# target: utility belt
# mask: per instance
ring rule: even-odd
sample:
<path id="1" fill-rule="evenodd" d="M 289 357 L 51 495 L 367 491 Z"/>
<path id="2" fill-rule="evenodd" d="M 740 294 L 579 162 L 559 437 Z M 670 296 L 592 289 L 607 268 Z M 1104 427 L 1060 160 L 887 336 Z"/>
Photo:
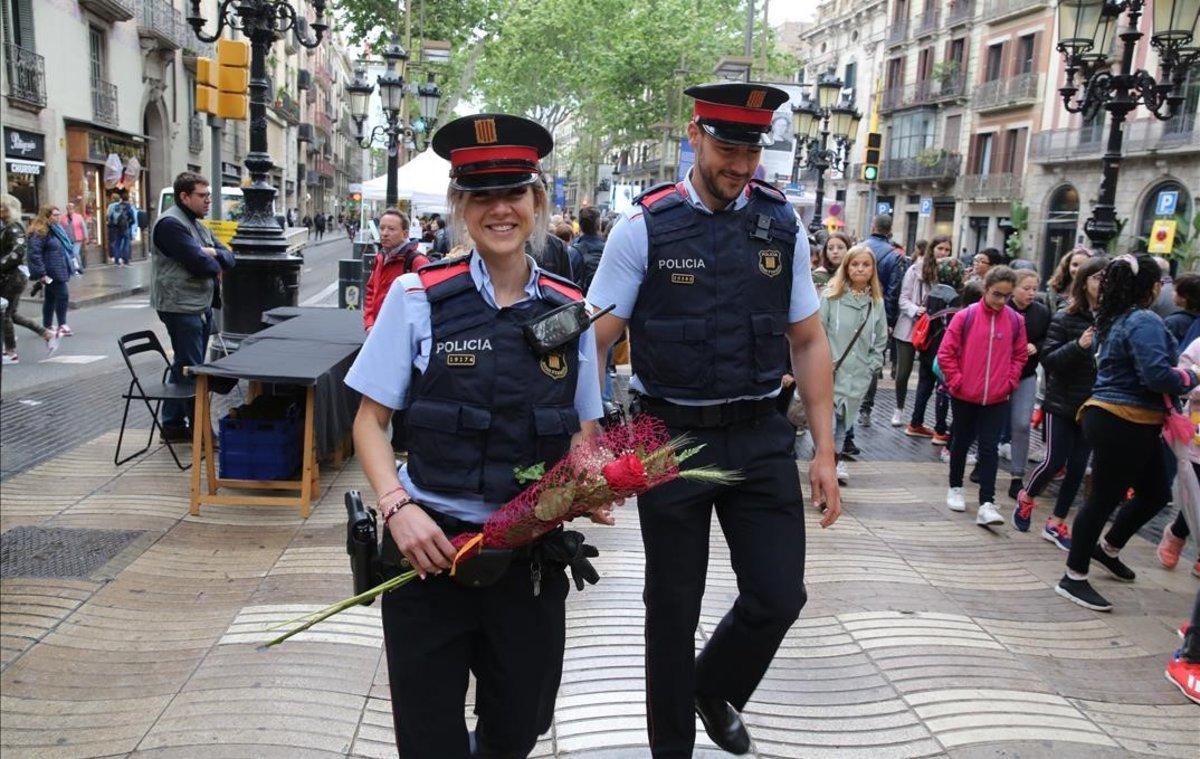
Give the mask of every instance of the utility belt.
<path id="1" fill-rule="evenodd" d="M 459 585 L 469 588 L 483 588 L 494 584 L 502 578 L 514 562 L 529 564 L 534 596 L 540 594 L 543 565 L 570 566 L 577 589 L 582 590 L 585 582 L 595 584 L 600 577 L 588 559 L 598 556 L 598 549 L 584 543 L 584 536 L 576 531 L 564 531 L 561 527 L 548 533 L 531 545 L 512 549 L 485 548 L 458 566 L 452 579 Z M 411 564 L 402 556 L 389 531 L 385 530 L 381 550 L 378 538 L 374 510 L 365 509 L 359 491 L 346 492 L 345 503 L 348 512 L 347 533 L 347 552 L 350 557 L 355 594 L 360 594 L 384 581 L 412 569 Z M 449 538 L 464 533 L 482 532 L 482 525 L 461 520 L 420 506 Z"/>
<path id="2" fill-rule="evenodd" d="M 775 398 L 741 400 L 702 406 L 686 406 L 633 392 L 630 405 L 632 414 L 645 413 L 660 419 L 670 427 L 697 429 L 723 428 L 754 421 L 762 417 L 777 413 Z"/>

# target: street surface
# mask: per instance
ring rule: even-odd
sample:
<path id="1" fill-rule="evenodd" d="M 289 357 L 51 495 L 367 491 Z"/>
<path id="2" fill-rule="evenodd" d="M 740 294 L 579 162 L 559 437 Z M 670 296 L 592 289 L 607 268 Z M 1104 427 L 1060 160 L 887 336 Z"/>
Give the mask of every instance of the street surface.
<path id="1" fill-rule="evenodd" d="M 24 362 L 4 368 L 0 416 L 0 528 L 5 542 L 0 600 L 0 752 L 9 757 L 389 757 L 395 755 L 378 606 L 356 608 L 268 653 L 257 650 L 269 626 L 350 595 L 341 494 L 352 487 L 370 492 L 356 462 L 321 469 L 321 501 L 308 521 L 283 508 L 206 507 L 198 517 L 187 516 L 188 479 L 160 448 L 119 468 L 111 465 L 127 372 L 116 349 L 116 335 L 148 327 L 167 338 L 143 293 L 71 311 L 74 330 L 54 361 L 40 361 L 33 337 L 22 337 Z M 1186 557 L 1174 573 L 1158 569 L 1151 540 L 1137 538 L 1123 554 L 1139 574 L 1132 586 L 1097 577 L 1098 588 L 1118 605 L 1111 616 L 1084 611 L 1052 593 L 1066 556 L 1033 533 L 983 529 L 944 508 L 945 470 L 933 447 L 888 426 L 892 394 L 884 381 L 872 427 L 860 427 L 843 519 L 826 531 L 808 516 L 807 605 L 746 712 L 757 757 L 1059 757 L 1198 756 L 1200 725 L 1196 709 L 1162 678 L 1163 668 L 1198 586 Z M 619 511 L 616 528 L 584 527 L 600 550 L 601 583 L 568 600 L 568 644 L 554 728 L 538 745 L 535 757 L 647 757 L 643 699 L 642 550 L 633 503 Z M 349 241 L 339 238 L 307 249 L 300 298 L 310 305 L 336 303 L 336 260 L 349 255 Z M 710 569 L 698 643 L 710 633 L 737 593 L 727 551 L 714 523 Z M 130 442 L 143 442 L 149 417 L 135 408 Z M 719 756 L 700 730 L 697 757 Z M 74 547 L 67 553 L 36 540 L 59 540 Z M 1155 538 L 1166 514 L 1146 534 Z"/>

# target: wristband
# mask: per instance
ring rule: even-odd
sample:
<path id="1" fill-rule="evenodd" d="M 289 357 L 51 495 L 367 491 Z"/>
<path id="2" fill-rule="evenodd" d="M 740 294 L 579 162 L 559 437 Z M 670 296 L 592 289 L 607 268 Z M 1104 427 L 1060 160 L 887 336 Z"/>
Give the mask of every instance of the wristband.
<path id="1" fill-rule="evenodd" d="M 406 496 L 406 497 L 397 502 L 384 507 L 382 523 L 385 527 L 388 521 L 405 506 L 415 503 L 411 498 Z"/>
<path id="2" fill-rule="evenodd" d="M 398 485 L 380 496 L 377 500 L 377 506 L 382 506 L 383 502 L 389 497 L 399 492 L 403 491 L 403 485 Z"/>

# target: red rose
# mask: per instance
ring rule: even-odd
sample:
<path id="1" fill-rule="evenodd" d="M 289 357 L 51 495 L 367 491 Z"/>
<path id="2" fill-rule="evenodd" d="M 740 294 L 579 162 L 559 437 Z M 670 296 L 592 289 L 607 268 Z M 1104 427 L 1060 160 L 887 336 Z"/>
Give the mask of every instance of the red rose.
<path id="1" fill-rule="evenodd" d="M 649 485 L 643 463 L 635 454 L 626 454 L 604 466 L 601 471 L 607 483 L 615 493 L 623 495 L 631 495 L 645 491 Z"/>

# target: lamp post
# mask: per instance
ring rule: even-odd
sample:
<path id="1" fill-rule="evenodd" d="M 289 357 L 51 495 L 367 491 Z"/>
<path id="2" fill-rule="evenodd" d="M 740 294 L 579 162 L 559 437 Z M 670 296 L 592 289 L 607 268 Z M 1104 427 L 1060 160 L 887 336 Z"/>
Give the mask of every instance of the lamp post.
<path id="1" fill-rule="evenodd" d="M 365 69 L 361 67 L 356 70 L 353 82 L 347 86 L 351 101 L 351 115 L 356 124 L 358 144 L 366 150 L 381 137 L 386 138 L 388 160 L 387 173 L 386 205 L 394 208 L 398 199 L 399 146 L 407 142 L 416 145 L 419 138 L 423 149 L 436 122 L 438 104 L 441 97 L 441 90 L 434 81 L 434 74 L 428 71 L 426 83 L 414 88 L 405 88 L 404 67 L 409 55 L 395 40 L 381 53 L 387 64 L 386 71 L 377 78 L 386 123 L 375 126 L 368 135 L 364 135 L 364 124 L 368 114 L 368 104 L 375 87 L 367 80 Z M 410 124 L 404 119 L 404 96 L 410 91 L 417 96 L 421 115 L 420 120 Z"/>
<path id="2" fill-rule="evenodd" d="M 1058 9 L 1059 37 L 1057 47 L 1066 65 L 1065 85 L 1059 89 L 1066 111 L 1092 119 L 1102 108 L 1110 113 L 1111 121 L 1102 167 L 1102 175 L 1097 202 L 1083 229 L 1095 247 L 1105 251 L 1118 232 L 1115 203 L 1123 139 L 1123 122 L 1141 104 L 1160 121 L 1172 118 L 1184 101 L 1184 84 L 1190 68 L 1200 60 L 1200 47 L 1194 44 L 1200 19 L 1200 0 L 1155 0 L 1150 45 L 1157 50 L 1162 72 L 1159 80 L 1143 69 L 1134 70 L 1135 49 L 1143 34 L 1138 28 L 1146 0 L 1060 0 Z M 1128 26 L 1117 31 L 1123 13 Z M 1116 58 L 1117 38 L 1122 43 Z"/>
<path id="3" fill-rule="evenodd" d="M 823 211 L 825 174 L 829 168 L 845 173 L 850 152 L 862 115 L 854 109 L 852 102 L 842 96 L 843 82 L 831 73 L 823 73 L 814 86 L 815 97 L 806 93 L 797 108 L 793 110 L 793 129 L 796 141 L 796 159 L 793 171 L 793 182 L 797 181 L 801 165 L 818 172 L 813 216 L 809 225 L 809 232 L 820 230 Z M 831 135 L 835 143 L 831 148 L 828 144 Z"/>
<path id="4" fill-rule="evenodd" d="M 218 6 L 215 31 L 209 35 L 202 30 L 207 23 L 200 10 L 201 0 L 191 0 L 192 13 L 186 19 L 200 42 L 215 42 L 227 28 L 241 31 L 251 42 L 249 93 L 249 119 L 250 149 L 244 161 L 252 182 L 243 188 L 244 212 L 231 243 L 239 263 L 222 277 L 222 330 L 228 342 L 238 343 L 240 338 L 261 329 L 261 313 L 274 307 L 297 304 L 302 258 L 288 252 L 288 244 L 274 213 L 273 204 L 277 191 L 267 180 L 274 165 L 268 152 L 266 108 L 270 97 L 266 61 L 269 49 L 280 36 L 292 31 L 300 45 L 311 49 L 321 44 L 328 26 L 323 20 L 326 0 L 314 0 L 315 20 L 311 24 L 284 0 L 223 0 Z M 220 177 L 212 177 L 214 182 L 219 192 Z"/>

